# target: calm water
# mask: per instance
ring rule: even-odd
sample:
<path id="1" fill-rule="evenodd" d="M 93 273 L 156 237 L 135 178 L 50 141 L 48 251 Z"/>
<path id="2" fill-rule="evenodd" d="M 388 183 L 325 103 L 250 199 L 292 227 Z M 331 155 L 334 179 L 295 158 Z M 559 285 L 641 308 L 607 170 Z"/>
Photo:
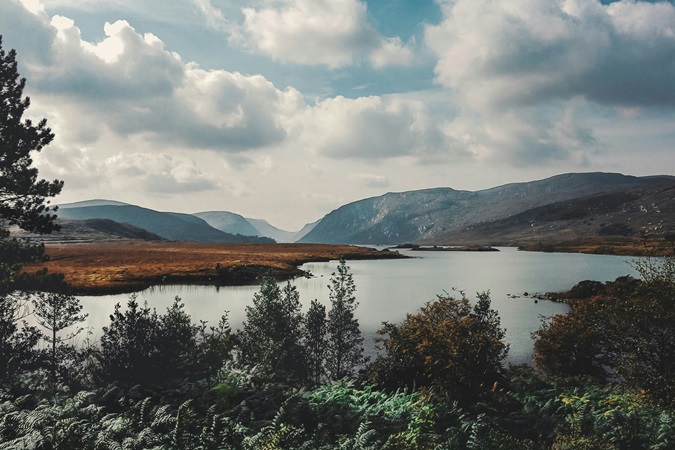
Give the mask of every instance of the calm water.
<path id="1" fill-rule="evenodd" d="M 567 305 L 546 301 L 535 302 L 522 294 L 568 290 L 579 281 L 586 279 L 609 281 L 623 275 L 638 276 L 629 264 L 634 258 L 613 256 L 520 252 L 513 248 L 501 248 L 499 252 L 424 252 L 405 250 L 401 252 L 416 258 L 400 260 L 348 261 L 357 289 L 356 296 L 359 303 L 357 316 L 366 339 L 367 352 L 372 352 L 372 337 L 383 321 L 399 322 L 409 313 L 415 313 L 423 305 L 445 291 L 463 290 L 472 301 L 476 292 L 490 291 L 493 307 L 498 311 L 510 345 L 509 361 L 513 363 L 529 362 L 532 350 L 530 334 L 538 328 L 542 318 L 568 311 Z M 206 320 L 215 325 L 224 311 L 228 311 L 231 327 L 237 330 L 245 318 L 245 307 L 250 304 L 258 286 L 223 287 L 197 286 L 158 286 L 139 293 L 138 298 L 163 313 L 177 295 L 181 297 L 193 321 Z M 315 298 L 327 304 L 329 291 L 327 287 L 331 273 L 335 271 L 337 262 L 305 264 L 302 268 L 314 274 L 314 278 L 294 280 L 304 307 Z M 97 297 L 80 297 L 89 316 L 87 327 L 91 327 L 94 337 L 100 337 L 102 326 L 106 325 L 116 303 L 126 304 L 128 294 Z"/>

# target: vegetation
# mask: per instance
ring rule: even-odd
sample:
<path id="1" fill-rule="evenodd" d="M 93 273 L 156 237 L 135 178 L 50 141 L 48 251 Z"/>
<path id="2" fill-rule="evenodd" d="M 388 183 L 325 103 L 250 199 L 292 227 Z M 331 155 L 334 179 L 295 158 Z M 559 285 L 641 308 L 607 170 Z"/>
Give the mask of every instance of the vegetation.
<path id="1" fill-rule="evenodd" d="M 27 231 L 39 233 L 48 233 L 59 228 L 54 222 L 55 217 L 48 206 L 48 198 L 57 195 L 64 184 L 59 180 L 49 181 L 38 179 L 38 170 L 32 166 L 31 154 L 42 150 L 54 137 L 43 118 L 37 125 L 28 119 L 23 120 L 23 114 L 31 104 L 29 98 L 22 95 L 27 80 L 19 77 L 15 50 L 5 51 L 2 47 L 2 38 L 0 35 L 0 381 L 4 382 L 12 379 L 20 373 L 33 367 L 36 357 L 32 349 L 40 339 L 40 331 L 20 321 L 27 315 L 25 295 L 14 292 L 20 285 L 20 270 L 23 265 L 43 258 L 44 248 L 22 240 L 10 238 L 9 227 L 16 226 Z"/>
<path id="2" fill-rule="evenodd" d="M 328 313 L 327 326 L 327 341 L 325 366 L 330 379 L 335 380 L 351 375 L 354 369 L 365 362 L 363 354 L 363 338 L 360 331 L 358 322 L 354 314 L 357 304 L 354 294 L 356 289 L 353 277 L 344 259 L 340 259 L 337 272 L 332 275 L 329 285 L 331 308 Z"/>
<path id="3" fill-rule="evenodd" d="M 254 295 L 253 305 L 246 307 L 246 320 L 238 337 L 242 365 L 253 367 L 266 378 L 293 384 L 298 384 L 304 381 L 306 377 L 305 349 L 302 344 L 303 318 L 300 311 L 301 307 L 298 290 L 288 282 L 282 290 L 272 277 L 267 276 L 263 278 L 260 291 Z"/>
<path id="4" fill-rule="evenodd" d="M 408 315 L 401 325 L 386 323 L 378 333 L 382 336 L 378 341 L 384 351 L 369 368 L 369 380 L 388 389 L 406 388 L 410 389 L 426 387 L 466 405 L 479 400 L 491 389 L 503 382 L 502 367 L 508 348 L 503 340 L 505 332 L 501 327 L 496 311 L 490 308 L 489 293 L 479 294 L 477 303 L 472 308 L 468 300 L 462 293 L 459 299 L 446 295 L 438 296 L 436 301 L 427 303 L 418 314 Z"/>
<path id="5" fill-rule="evenodd" d="M 404 258 L 396 252 L 380 251 L 370 248 L 339 245 L 300 244 L 224 244 L 181 242 L 118 242 L 102 244 L 47 245 L 50 260 L 37 262 L 24 268 L 27 273 L 47 269 L 52 273 L 62 273 L 74 293 L 101 294 L 139 291 L 153 284 L 167 283 L 224 285 L 254 283 L 263 275 L 271 272 L 276 278 L 289 278 L 306 275 L 297 266 L 310 261 L 325 261 L 338 259 L 342 256 L 349 259 L 371 259 Z"/>
<path id="6" fill-rule="evenodd" d="M 572 291 L 580 296 L 584 293 L 589 295 L 575 301 L 569 314 L 551 317 L 535 334 L 535 361 L 540 368 L 554 377 L 589 376 L 603 382 L 618 381 L 633 388 L 643 390 L 654 399 L 673 406 L 675 402 L 675 391 L 671 378 L 675 370 L 675 258 L 669 257 L 662 259 L 646 259 L 635 266 L 643 279 L 635 280 L 624 277 L 604 286 L 587 282 L 577 286 Z"/>

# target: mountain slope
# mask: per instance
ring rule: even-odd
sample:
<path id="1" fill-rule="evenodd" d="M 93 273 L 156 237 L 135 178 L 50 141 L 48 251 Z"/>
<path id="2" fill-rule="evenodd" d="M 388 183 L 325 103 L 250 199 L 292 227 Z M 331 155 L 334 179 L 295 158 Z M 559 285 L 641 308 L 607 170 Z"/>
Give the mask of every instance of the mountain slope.
<path id="1" fill-rule="evenodd" d="M 581 173 L 561 175 L 538 181 L 509 184 L 477 192 L 459 191 L 448 188 L 441 188 L 399 193 L 389 193 L 382 196 L 363 200 L 345 205 L 329 214 L 299 242 L 370 244 L 386 244 L 418 241 L 433 242 L 447 240 L 452 233 L 478 224 L 507 218 L 535 208 L 563 201 L 602 193 L 623 191 L 655 184 L 673 179 L 670 177 L 637 177 L 608 173 Z"/>
<path id="2" fill-rule="evenodd" d="M 298 241 L 314 228 L 319 221 L 305 225 L 301 230 L 294 232 L 285 231 L 273 226 L 266 221 L 261 219 L 256 219 L 248 218 L 246 219 L 261 235 L 270 237 L 281 243 L 290 243 Z"/>
<path id="3" fill-rule="evenodd" d="M 18 229 L 13 230 L 12 235 L 22 237 L 30 237 L 32 241 L 50 243 L 84 243 L 110 241 L 133 240 L 160 241 L 164 239 L 157 235 L 140 228 L 125 223 L 121 223 L 108 219 L 67 220 L 59 218 L 56 222 L 61 226 L 61 230 L 45 235 L 38 235 L 27 233 Z"/>
<path id="4" fill-rule="evenodd" d="M 96 206 L 79 206 L 65 205 L 60 207 L 58 211 L 58 217 L 62 219 L 78 220 L 93 219 L 108 219 L 122 223 L 126 223 L 141 228 L 158 235 L 165 239 L 171 240 L 201 242 L 242 242 L 259 241 L 259 238 L 251 237 L 237 236 L 215 229 L 202 219 L 188 214 L 170 213 L 161 212 L 132 205 L 103 204 Z"/>
<path id="5" fill-rule="evenodd" d="M 480 223 L 427 240 L 421 240 L 423 244 L 430 243 L 451 245 L 455 243 L 480 242 L 496 245 L 518 245 L 522 243 L 535 241 L 545 243 L 580 240 L 596 237 L 632 237 L 671 236 L 675 235 L 675 179 L 659 183 L 582 197 L 537 207 L 509 217 L 493 221 Z"/>
<path id="6" fill-rule="evenodd" d="M 225 211 L 209 211 L 205 212 L 194 213 L 193 215 L 207 222 L 208 224 L 217 229 L 232 234 L 236 234 L 254 236 L 265 236 L 270 237 L 276 240 L 274 237 L 267 234 L 261 233 L 246 219 L 241 215 Z"/>

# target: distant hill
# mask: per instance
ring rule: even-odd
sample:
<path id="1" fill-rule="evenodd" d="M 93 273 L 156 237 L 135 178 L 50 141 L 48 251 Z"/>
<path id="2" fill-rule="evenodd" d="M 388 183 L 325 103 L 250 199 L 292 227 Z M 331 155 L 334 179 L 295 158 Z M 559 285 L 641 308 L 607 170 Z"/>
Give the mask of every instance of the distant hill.
<path id="1" fill-rule="evenodd" d="M 289 243 L 298 241 L 314 228 L 319 221 L 310 224 L 306 224 L 302 229 L 296 232 L 291 232 L 279 229 L 270 224 L 266 221 L 261 219 L 254 219 L 249 218 L 245 219 L 263 236 L 269 236 L 279 242 Z"/>
<path id="2" fill-rule="evenodd" d="M 217 229 L 228 233 L 255 236 L 265 236 L 270 237 L 276 240 L 273 236 L 264 233 L 260 233 L 248 220 L 241 215 L 225 211 L 208 211 L 204 212 L 194 213 L 193 215 L 207 222 L 208 224 Z"/>
<path id="3" fill-rule="evenodd" d="M 316 227 L 302 238 L 299 242 L 370 244 L 390 244 L 411 242 L 464 244 L 495 240 L 496 228 L 491 228 L 486 224 L 502 221 L 520 225 L 520 238 L 533 238 L 532 230 L 522 230 L 522 222 L 516 222 L 516 216 L 531 213 L 547 217 L 554 209 L 564 217 L 565 202 L 580 200 L 571 208 L 580 208 L 585 200 L 601 194 L 622 193 L 642 188 L 646 189 L 675 182 L 674 177 L 636 177 L 610 173 L 578 173 L 566 174 L 531 182 L 509 184 L 476 192 L 455 190 L 450 188 L 439 188 L 399 193 L 392 193 L 347 204 L 326 215 Z M 649 220 L 658 222 L 658 213 L 654 209 Z M 508 226 L 504 225 L 500 230 L 506 239 Z M 602 228 L 606 232 L 610 232 L 618 224 Z M 601 233 L 600 228 L 593 230 L 589 228 L 585 232 Z M 660 201 L 666 202 L 666 193 Z M 644 229 L 636 226 L 636 232 Z M 543 207 L 550 209 L 536 210 Z M 598 224 L 602 221 L 596 217 Z"/>
<path id="4" fill-rule="evenodd" d="M 84 202 L 79 206 L 75 204 L 60 205 L 57 215 L 60 219 L 75 220 L 98 219 L 108 219 L 121 223 L 125 223 L 148 231 L 168 240 L 202 242 L 215 242 L 219 243 L 236 242 L 271 242 L 271 240 L 254 236 L 247 236 L 235 235 L 215 229 L 202 219 L 188 214 L 161 212 L 133 205 L 104 201 L 109 203 L 91 205 L 91 202 Z"/>
<path id="5" fill-rule="evenodd" d="M 66 220 L 60 218 L 56 221 L 61 227 L 61 231 L 56 231 L 51 234 L 45 235 L 33 235 L 17 229 L 13 230 L 13 235 L 26 237 L 30 236 L 33 240 L 41 242 L 62 243 L 75 243 L 130 240 L 160 241 L 164 239 L 157 235 L 140 228 L 124 223 L 119 223 L 109 219 Z"/>
<path id="6" fill-rule="evenodd" d="M 273 239 L 277 242 L 284 243 L 290 243 L 295 242 L 309 232 L 318 222 L 306 225 L 299 231 L 293 232 L 282 230 L 261 219 L 246 218 L 238 214 L 225 211 L 206 211 L 192 214 L 206 221 L 210 225 L 215 228 L 228 233 L 266 237 Z"/>

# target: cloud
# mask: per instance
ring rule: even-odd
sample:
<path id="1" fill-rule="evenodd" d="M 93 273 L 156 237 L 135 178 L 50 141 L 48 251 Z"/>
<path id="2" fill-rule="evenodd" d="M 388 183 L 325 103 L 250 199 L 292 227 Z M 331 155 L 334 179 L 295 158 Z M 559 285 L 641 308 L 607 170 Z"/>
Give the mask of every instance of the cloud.
<path id="1" fill-rule="evenodd" d="M 138 184 L 144 192 L 160 194 L 189 193 L 201 192 L 220 188 L 219 182 L 214 178 L 203 173 L 194 161 L 184 157 L 177 157 L 164 153 L 133 153 L 131 154 L 118 154 L 107 159 L 104 163 L 106 173 L 112 178 L 120 177 L 125 184 L 132 183 Z"/>
<path id="2" fill-rule="evenodd" d="M 106 177 L 105 172 L 93 157 L 91 149 L 83 148 L 66 148 L 57 145 L 51 144 L 47 150 L 37 153 L 34 157 L 35 165 L 40 168 L 40 176 L 49 179 L 56 179 L 65 180 L 65 188 L 70 190 L 85 189 L 95 186 L 100 186 L 106 183 Z"/>
<path id="3" fill-rule="evenodd" d="M 321 65 L 333 68 L 349 66 L 364 60 L 369 60 L 374 67 L 379 68 L 391 65 L 408 65 L 412 58 L 412 45 L 404 45 L 399 37 L 389 38 L 381 36 L 369 23 L 366 4 L 358 0 L 278 0 L 264 3 L 262 8 L 243 8 L 244 22 L 233 41 L 270 56 L 275 59 L 305 65 Z"/>
<path id="4" fill-rule="evenodd" d="M 510 1 L 458 0 L 441 2 L 444 18 L 438 25 L 426 25 L 424 42 L 436 56 L 435 79 L 438 84 L 452 91 L 461 115 L 451 127 L 450 134 L 465 143 L 478 158 L 496 157 L 518 165 L 543 164 L 554 161 L 568 161 L 582 166 L 605 147 L 593 131 L 598 115 L 613 116 L 618 119 L 650 109 L 671 110 L 675 107 L 675 92 L 672 88 L 675 71 L 675 6 L 669 2 L 619 1 L 605 5 L 597 0 L 515 0 Z"/>
<path id="5" fill-rule="evenodd" d="M 517 0 L 496 2 L 487 0 L 458 0 L 444 3 L 444 20 L 438 25 L 426 26 L 426 43 L 438 57 L 435 73 L 437 82 L 456 91 L 467 105 L 474 105 L 478 108 L 508 108 L 514 105 L 532 105 L 543 101 L 572 99 L 579 96 L 598 104 L 616 106 L 675 106 L 675 90 L 671 89 L 675 72 L 675 6 L 667 1 L 655 3 L 624 1 L 604 5 L 596 0 Z"/>
<path id="6" fill-rule="evenodd" d="M 80 144 L 91 145 L 110 132 L 124 136 L 142 136 L 145 141 L 159 145 L 205 149 L 236 153 L 280 143 L 286 139 L 289 118 L 306 106 L 299 92 L 291 88 L 281 91 L 261 75 L 248 76 L 223 70 L 203 70 L 197 64 L 184 62 L 178 54 L 169 51 L 158 37 L 150 33 L 140 34 L 125 20 L 104 24 L 106 38 L 94 44 L 83 39 L 79 29 L 71 19 L 60 16 L 49 17 L 42 12 L 32 13 L 9 0 L 2 0 L 3 14 L 0 25 L 6 25 L 11 41 L 20 41 L 19 36 L 26 32 L 23 24 L 31 24 L 31 33 L 42 38 L 40 46 L 27 47 L 20 56 L 29 79 L 29 89 L 63 113 L 58 118 L 62 128 L 73 131 L 67 133 Z"/>
<path id="7" fill-rule="evenodd" d="M 442 153 L 451 150 L 451 146 L 442 130 L 428 117 L 427 110 L 422 102 L 392 96 L 384 97 L 374 96 L 349 99 L 340 96 L 324 100 L 307 111 L 302 119 L 303 127 L 302 139 L 307 142 L 319 153 L 328 157 L 340 159 L 345 158 L 373 160 L 410 156 L 421 158 L 437 153 Z"/>
<path id="8" fill-rule="evenodd" d="M 350 175 L 349 178 L 354 181 L 358 183 L 362 184 L 368 187 L 381 189 L 388 187 L 390 183 L 386 176 L 382 175 L 373 174 L 365 173 L 356 173 Z"/>
<path id="9" fill-rule="evenodd" d="M 195 5 L 206 18 L 208 27 L 220 30 L 226 30 L 230 28 L 229 23 L 224 14 L 221 10 L 213 6 L 210 0 L 192 0 Z"/>

